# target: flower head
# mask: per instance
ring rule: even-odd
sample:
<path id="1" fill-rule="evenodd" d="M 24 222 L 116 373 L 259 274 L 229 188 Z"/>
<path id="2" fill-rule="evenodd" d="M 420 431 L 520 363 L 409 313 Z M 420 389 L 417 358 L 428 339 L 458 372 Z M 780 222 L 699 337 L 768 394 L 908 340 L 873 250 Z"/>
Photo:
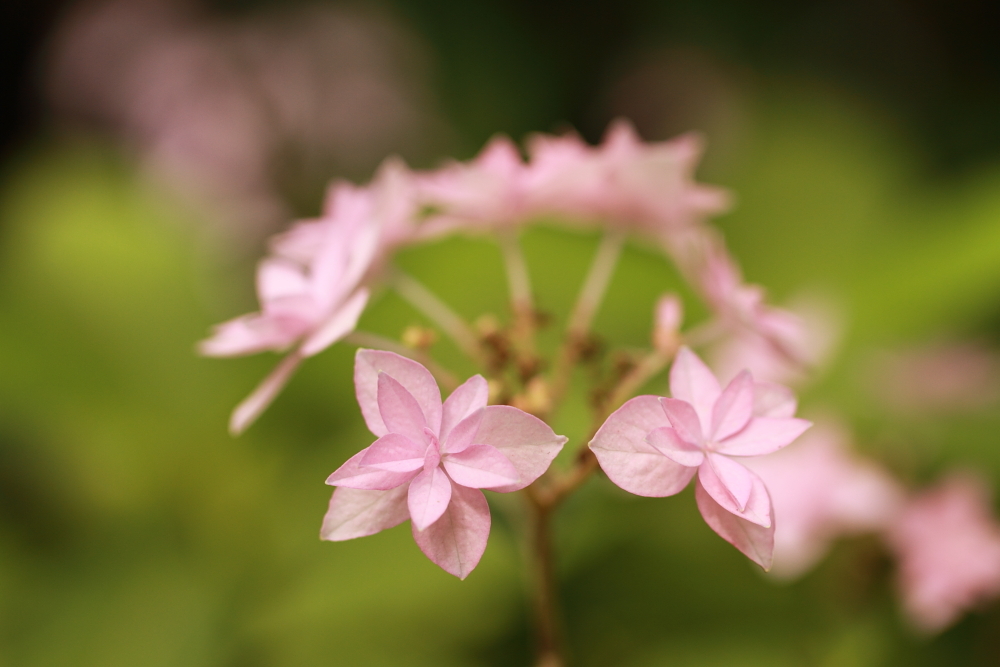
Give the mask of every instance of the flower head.
<path id="1" fill-rule="evenodd" d="M 346 462 L 326 480 L 336 487 L 320 533 L 323 539 L 336 541 L 369 535 L 411 519 L 414 538 L 424 554 L 448 572 L 464 579 L 478 563 L 485 549 L 490 527 L 489 507 L 480 489 L 508 492 L 524 488 L 543 473 L 566 441 L 538 419 L 510 406 L 487 406 L 488 386 L 479 374 L 464 382 L 443 404 L 434 377 L 420 364 L 388 351 L 358 350 L 354 375 L 358 400 L 368 427 L 379 439 Z"/>
<path id="2" fill-rule="evenodd" d="M 715 531 L 766 569 L 770 566 L 773 544 L 772 506 L 762 479 L 733 459 L 769 454 L 791 443 L 811 425 L 807 421 L 793 418 L 795 402 L 789 391 L 780 386 L 754 382 L 748 372 L 741 373 L 723 390 L 714 375 L 694 353 L 684 346 L 679 352 L 670 373 L 671 399 L 644 395 L 630 400 L 609 417 L 590 444 L 605 473 L 617 486 L 637 495 L 660 497 L 678 493 L 697 474 L 696 498 L 703 517 Z"/>

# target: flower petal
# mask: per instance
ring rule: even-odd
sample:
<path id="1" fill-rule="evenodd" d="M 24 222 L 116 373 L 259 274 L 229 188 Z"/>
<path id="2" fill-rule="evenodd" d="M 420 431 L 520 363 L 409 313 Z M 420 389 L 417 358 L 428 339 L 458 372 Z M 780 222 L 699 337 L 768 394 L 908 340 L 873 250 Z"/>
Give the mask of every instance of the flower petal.
<path id="1" fill-rule="evenodd" d="M 417 443 L 405 436 L 395 433 L 389 433 L 379 439 L 365 450 L 364 456 L 360 460 L 359 465 L 364 468 L 371 468 L 393 472 L 413 472 L 423 467 L 427 445 L 423 443 Z"/>
<path id="2" fill-rule="evenodd" d="M 419 363 L 401 356 L 392 352 L 366 349 L 359 349 L 356 355 L 354 378 L 358 402 L 367 425 L 376 436 L 382 436 L 389 432 L 380 415 L 377 398 L 379 373 L 384 372 L 401 384 L 416 400 L 424 414 L 427 425 L 433 432 L 439 432 L 441 420 L 441 398 L 437 384 L 430 372 Z"/>
<path id="3" fill-rule="evenodd" d="M 531 415 L 511 406 L 489 406 L 483 409 L 482 421 L 475 436 L 475 443 L 493 446 L 510 461 L 519 474 L 520 481 L 515 484 L 491 489 L 500 492 L 509 492 L 525 487 L 539 477 L 548 467 L 567 441 L 566 436 L 556 435 L 546 423 Z"/>
<path id="4" fill-rule="evenodd" d="M 416 399 L 398 381 L 382 371 L 378 377 L 377 399 L 381 417 L 389 432 L 401 434 L 416 442 L 426 442 L 425 428 L 427 427 L 424 414 Z"/>
<path id="5" fill-rule="evenodd" d="M 370 490 L 388 490 L 406 483 L 417 474 L 412 471 L 408 472 L 388 471 L 362 466 L 361 462 L 369 450 L 366 448 L 352 457 L 326 479 L 326 484 L 334 486 Z"/>
<path id="6" fill-rule="evenodd" d="M 317 330 L 302 343 L 302 352 L 306 357 L 311 356 L 325 349 L 354 330 L 361 315 L 369 299 L 369 291 L 365 288 L 359 288 L 334 311 Z"/>
<path id="7" fill-rule="evenodd" d="M 659 401 L 671 425 L 679 437 L 695 446 L 704 442 L 702 426 L 694 407 L 688 402 L 679 399 L 660 397 Z"/>
<path id="8" fill-rule="evenodd" d="M 754 384 L 749 371 L 743 371 L 733 379 L 719 397 L 713 408 L 712 415 L 712 424 L 709 439 L 716 441 L 722 440 L 738 432 L 746 426 L 752 417 L 754 402 Z"/>
<path id="9" fill-rule="evenodd" d="M 769 515 L 768 526 L 763 526 L 735 515 L 716 502 L 714 498 L 702 485 L 700 477 L 695 488 L 695 497 L 700 512 L 707 524 L 719 535 L 766 571 L 771 568 L 774 544 L 774 527 L 773 516 Z"/>
<path id="10" fill-rule="evenodd" d="M 418 474 L 409 485 L 408 504 L 410 514 L 415 531 L 422 531 L 439 519 L 447 508 L 452 495 L 453 486 L 445 472 L 440 466 L 433 466 Z"/>
<path id="11" fill-rule="evenodd" d="M 770 498 L 762 481 L 756 474 L 737 463 L 717 454 L 710 454 L 703 465 L 698 470 L 698 478 L 702 485 L 717 503 L 728 511 L 749 521 L 765 527 L 770 525 L 772 513 Z"/>
<path id="12" fill-rule="evenodd" d="M 443 442 L 447 439 L 449 434 L 456 425 L 477 410 L 486 407 L 488 400 L 488 385 L 485 379 L 480 375 L 475 375 L 453 391 L 443 405 L 443 411 L 439 438 Z"/>
<path id="13" fill-rule="evenodd" d="M 240 435 L 267 408 L 288 382 L 295 371 L 302 361 L 303 357 L 296 351 L 286 356 L 270 374 L 255 388 L 253 392 L 236 407 L 232 413 L 229 425 L 229 430 L 232 435 Z"/>
<path id="14" fill-rule="evenodd" d="M 413 535 L 419 547 L 430 560 L 449 573 L 463 580 L 477 566 L 485 550 L 490 529 L 491 519 L 487 502 L 482 492 L 455 484 L 453 488 L 452 498 L 446 510 L 438 520 L 421 532 L 414 524 Z"/>
<path id="15" fill-rule="evenodd" d="M 810 421 L 793 418 L 766 418 L 762 417 L 752 419 L 746 428 L 729 438 L 718 443 L 718 451 L 729 456 L 758 456 L 772 453 L 790 444 L 812 425 Z"/>
<path id="16" fill-rule="evenodd" d="M 454 426 L 447 438 L 441 444 L 441 450 L 442 454 L 449 453 L 453 454 L 458 452 L 473 444 L 483 419 L 485 408 L 480 408 Z"/>
<path id="17" fill-rule="evenodd" d="M 678 494 L 687 484 L 697 470 L 683 466 L 668 458 L 645 440 L 652 430 L 670 425 L 657 396 L 646 395 L 631 399 L 610 415 L 589 444 L 602 468 L 612 482 L 626 491 L 638 495 L 652 497 L 663 497 Z"/>
<path id="18" fill-rule="evenodd" d="M 696 468 L 701 465 L 704 460 L 704 454 L 697 446 L 682 439 L 672 427 L 662 427 L 652 430 L 647 437 L 646 442 L 652 445 L 665 456 L 683 466 Z"/>
<path id="19" fill-rule="evenodd" d="M 443 466 L 455 483 L 471 488 L 490 489 L 519 485 L 519 473 L 512 463 L 498 450 L 490 445 L 474 444 L 457 453 L 448 455 L 443 458 Z"/>
<path id="20" fill-rule="evenodd" d="M 354 489 L 342 487 L 336 489 L 332 496 L 328 511 L 324 517 L 320 535 L 322 540 L 339 541 L 371 535 L 399 524 L 409 518 L 406 500 L 408 488 L 405 484 L 387 491 Z"/>
<path id="21" fill-rule="evenodd" d="M 690 403 L 695 409 L 701 421 L 703 434 L 708 432 L 713 408 L 721 392 L 719 384 L 713 373 L 688 347 L 684 346 L 679 351 L 670 371 L 670 387 L 672 397 Z"/>
<path id="22" fill-rule="evenodd" d="M 753 415 L 757 417 L 789 418 L 794 416 L 797 406 L 796 398 L 793 392 L 785 386 L 769 382 L 754 382 L 754 402 Z"/>

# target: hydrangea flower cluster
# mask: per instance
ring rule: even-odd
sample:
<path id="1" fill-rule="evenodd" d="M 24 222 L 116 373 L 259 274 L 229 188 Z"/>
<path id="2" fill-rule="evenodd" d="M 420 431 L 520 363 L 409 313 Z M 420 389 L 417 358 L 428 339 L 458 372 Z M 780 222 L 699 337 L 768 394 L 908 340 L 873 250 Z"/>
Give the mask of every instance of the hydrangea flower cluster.
<path id="1" fill-rule="evenodd" d="M 813 444 L 774 455 L 803 435 L 811 423 L 795 417 L 796 396 L 773 377 L 801 377 L 822 352 L 802 317 L 767 303 L 762 287 L 747 284 L 719 234 L 705 219 L 728 208 L 727 192 L 693 180 L 702 145 L 695 134 L 660 143 L 643 143 L 627 122 L 614 122 L 601 146 L 590 146 L 575 135 L 532 137 L 527 143 L 527 161 L 509 138 L 495 137 L 475 159 L 423 172 L 410 170 L 398 159 L 387 160 L 368 186 L 334 183 L 320 219 L 302 221 L 274 239 L 256 274 L 260 311 L 221 323 L 201 346 L 204 355 L 235 356 L 268 350 L 287 353 L 283 361 L 233 413 L 230 430 L 239 434 L 267 408 L 303 360 L 342 340 L 358 345 L 354 381 L 362 416 L 376 440 L 346 461 L 326 481 L 336 487 L 320 533 L 334 542 L 369 535 L 410 520 L 415 541 L 430 560 L 460 579 L 469 575 L 484 553 L 492 520 L 484 491 L 524 493 L 532 518 L 532 548 L 539 573 L 537 599 L 540 656 L 560 665 L 548 525 L 556 505 L 599 470 L 623 490 L 640 496 L 665 497 L 679 493 L 693 480 L 698 511 L 713 530 L 764 569 L 770 569 L 777 545 L 777 563 L 786 575 L 802 573 L 842 533 L 873 531 L 885 534 L 904 563 L 903 581 L 910 609 L 925 620 L 941 585 L 918 582 L 955 554 L 905 555 L 928 548 L 918 529 L 889 530 L 897 522 L 916 525 L 921 509 L 908 509 L 902 487 L 837 444 Z M 571 389 L 574 367 L 594 361 L 591 326 L 628 237 L 658 247 L 709 309 L 707 319 L 685 327 L 684 304 L 678 294 L 665 293 L 655 305 L 649 349 L 629 357 L 589 390 L 593 427 L 584 441 L 571 444 L 548 425 Z M 503 256 L 510 293 L 509 323 L 487 316 L 472 326 L 425 286 L 392 264 L 396 249 L 454 233 L 493 235 Z M 604 232 L 554 356 L 545 359 L 534 336 L 543 323 L 535 307 L 529 269 L 517 243 L 520 227 L 540 220 Z M 462 382 L 430 358 L 427 335 L 405 336 L 402 342 L 355 329 L 376 286 L 392 289 L 427 316 L 482 372 Z M 983 576 L 963 582 L 965 593 L 945 600 L 949 620 L 971 600 L 1000 591 L 1000 558 L 996 567 L 979 568 Z M 670 396 L 642 395 L 640 390 L 669 369 Z M 726 376 L 713 371 L 694 350 L 725 359 Z M 573 461 L 561 469 L 550 464 L 568 443 Z M 985 512 L 969 526 L 994 525 Z M 451 391 L 443 403 L 439 384 Z"/>

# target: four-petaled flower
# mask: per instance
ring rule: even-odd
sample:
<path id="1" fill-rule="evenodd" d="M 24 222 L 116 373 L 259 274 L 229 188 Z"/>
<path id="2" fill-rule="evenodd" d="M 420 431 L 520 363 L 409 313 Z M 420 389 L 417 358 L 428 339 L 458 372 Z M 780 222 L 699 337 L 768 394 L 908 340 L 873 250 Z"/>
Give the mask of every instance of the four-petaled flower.
<path id="1" fill-rule="evenodd" d="M 368 427 L 379 439 L 350 459 L 329 477 L 326 483 L 336 486 L 321 532 L 322 539 L 337 541 L 373 534 L 411 519 L 414 538 L 424 554 L 448 572 L 464 579 L 478 563 L 485 549 L 491 521 L 488 505 L 481 489 L 506 492 L 522 489 L 542 474 L 567 441 L 539 419 L 510 406 L 487 406 L 488 392 L 487 382 L 478 374 L 459 386 L 443 404 L 436 381 L 423 365 L 388 351 L 359 350 L 356 357 L 355 381 L 358 400 Z"/>
<path id="2" fill-rule="evenodd" d="M 671 398 L 640 396 L 630 400 L 610 416 L 589 444 L 606 474 L 618 486 L 636 495 L 660 497 L 679 493 L 697 473 L 696 500 L 705 521 L 721 536 L 767 570 L 770 566 L 774 531 L 772 509 L 767 490 L 758 476 L 732 458 L 769 454 L 793 442 L 811 423 L 793 417 L 796 402 L 789 391 L 777 385 L 754 382 L 748 372 L 741 373 L 723 390 L 713 374 L 697 356 L 686 347 L 679 351 L 670 373 Z"/>

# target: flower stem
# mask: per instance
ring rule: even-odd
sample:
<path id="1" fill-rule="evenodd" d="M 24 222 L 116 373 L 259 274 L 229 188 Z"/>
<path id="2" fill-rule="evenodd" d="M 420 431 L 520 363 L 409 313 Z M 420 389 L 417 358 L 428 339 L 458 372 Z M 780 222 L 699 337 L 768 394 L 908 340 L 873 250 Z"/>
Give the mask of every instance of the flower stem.
<path id="1" fill-rule="evenodd" d="M 535 636 L 536 667 L 564 667 L 566 663 L 561 624 L 561 617 L 556 590 L 555 572 L 551 533 L 551 516 L 554 506 L 541 501 L 535 494 L 528 492 L 531 510 L 530 545 L 531 561 L 534 589 L 533 609 L 535 621 Z"/>
<path id="2" fill-rule="evenodd" d="M 536 328 L 536 314 L 530 278 L 526 261 L 518 240 L 516 231 L 512 229 L 503 229 L 498 232 L 498 241 L 502 251 L 508 282 L 513 320 L 511 335 L 519 371 L 523 380 L 530 379 L 538 371 L 539 363 L 535 338 Z"/>
<path id="3" fill-rule="evenodd" d="M 397 269 L 390 282 L 397 293 L 441 328 L 469 358 L 481 366 L 485 365 L 485 359 L 477 336 L 464 319 L 425 286 L 414 278 Z"/>
<path id="4" fill-rule="evenodd" d="M 607 232 L 601 241 L 590 267 L 570 317 L 563 343 L 558 354 L 553 374 L 552 391 L 552 403 L 555 407 L 560 403 L 568 387 L 573 367 L 580 355 L 582 347 L 595 315 L 604 297 L 624 245 L 625 234 L 618 230 L 612 230 Z"/>

